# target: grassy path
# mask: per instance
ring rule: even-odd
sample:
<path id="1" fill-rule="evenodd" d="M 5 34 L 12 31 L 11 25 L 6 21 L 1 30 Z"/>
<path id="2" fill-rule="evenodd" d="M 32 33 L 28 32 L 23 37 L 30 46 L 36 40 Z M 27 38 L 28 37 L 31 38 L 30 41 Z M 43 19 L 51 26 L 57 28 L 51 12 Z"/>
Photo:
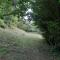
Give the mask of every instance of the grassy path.
<path id="1" fill-rule="evenodd" d="M 0 60 L 54 60 L 52 59 L 56 57 L 51 56 L 50 58 L 49 47 L 43 42 L 43 38 L 42 35 L 35 34 L 31 33 L 28 33 L 24 31 L 17 29 L 12 29 L 14 30 L 10 29 L 3 29 L 5 30 L 1 29 L 0 30 Z"/>

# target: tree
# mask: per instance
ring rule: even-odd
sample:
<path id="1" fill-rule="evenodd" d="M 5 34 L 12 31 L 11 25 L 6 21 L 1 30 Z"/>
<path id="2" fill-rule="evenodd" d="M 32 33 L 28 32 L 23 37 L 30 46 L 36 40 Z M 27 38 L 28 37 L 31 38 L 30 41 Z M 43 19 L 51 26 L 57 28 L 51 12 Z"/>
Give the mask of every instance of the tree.
<path id="1" fill-rule="evenodd" d="M 59 8 L 60 10 L 58 2 L 59 4 L 59 1 L 55 0 L 36 0 L 36 2 L 32 2 L 33 9 L 35 17 L 34 20 L 36 21 L 36 25 L 38 25 L 38 26 L 41 30 L 45 32 L 44 36 L 46 37 L 46 41 L 50 44 L 49 45 L 55 46 L 59 46 L 60 42 L 59 43 L 60 39 L 59 37 L 60 33 L 60 31 L 59 33 L 60 27 L 59 29 L 60 25 L 60 20 L 59 16 L 60 18 L 59 12 L 60 14 Z"/>
<path id="2" fill-rule="evenodd" d="M 25 13 L 26 9 L 27 11 L 28 5 L 29 0 L 28 1 L 24 0 L 23 1 L 21 0 L 2 0 L 1 2 L 0 0 L 1 5 L 0 3 L 0 19 L 3 19 L 5 22 L 6 23 L 10 24 L 11 19 L 12 21 L 12 16 L 17 16 L 18 18 L 18 22 L 20 20 L 20 16 L 23 17 Z"/>

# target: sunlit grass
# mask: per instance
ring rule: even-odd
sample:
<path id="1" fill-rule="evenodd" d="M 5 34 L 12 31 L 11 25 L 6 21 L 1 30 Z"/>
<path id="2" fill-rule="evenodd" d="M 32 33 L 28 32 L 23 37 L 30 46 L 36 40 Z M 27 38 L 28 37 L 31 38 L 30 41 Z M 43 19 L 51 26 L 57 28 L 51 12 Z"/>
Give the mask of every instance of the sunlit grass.
<path id="1" fill-rule="evenodd" d="M 17 28 L 13 29 L 1 29 L 0 27 L 0 60 L 3 60 L 1 59 L 6 60 L 30 60 L 28 59 L 34 60 L 38 60 L 36 59 L 40 60 L 41 59 L 46 60 L 46 56 L 47 58 L 47 60 L 50 60 L 48 59 L 53 60 L 53 58 L 51 58 L 57 54 L 53 55 L 55 54 L 52 54 L 51 50 L 52 52 L 52 48 L 47 45 L 44 40 L 43 36 L 38 34 L 32 33 L 28 33 L 22 30 L 16 29 Z M 55 59 L 57 59 L 60 57 L 56 56 L 59 57 Z"/>
<path id="2" fill-rule="evenodd" d="M 38 44 L 41 39 L 42 41 L 43 38 L 40 39 L 41 35 L 39 38 L 38 36 L 40 35 L 35 34 L 35 36 L 34 38 L 34 34 L 30 33 L 26 33 L 25 31 L 17 29 L 1 29 L 0 27 L 0 57 L 5 57 L 9 55 L 9 56 L 11 60 L 11 56 L 10 55 L 14 53 L 15 50 L 15 55 L 19 54 L 21 53 L 16 53 L 21 51 L 18 51 L 23 49 L 23 52 L 25 48 L 30 48 L 35 49 L 33 48 L 37 47 Z M 20 50 L 20 48 L 21 48 L 21 49 Z M 13 59 L 13 58 L 12 57 L 12 59 Z"/>

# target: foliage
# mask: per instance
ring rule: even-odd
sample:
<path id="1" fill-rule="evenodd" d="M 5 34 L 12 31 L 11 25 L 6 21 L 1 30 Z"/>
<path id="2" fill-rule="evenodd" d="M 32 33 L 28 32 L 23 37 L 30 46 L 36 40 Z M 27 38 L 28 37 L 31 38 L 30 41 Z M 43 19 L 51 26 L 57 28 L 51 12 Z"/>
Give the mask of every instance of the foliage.
<path id="1" fill-rule="evenodd" d="M 0 19 L 0 26 L 1 28 L 5 28 L 6 26 L 4 22 L 4 20 Z"/>
<path id="2" fill-rule="evenodd" d="M 16 27 L 26 30 L 28 29 L 28 26 L 26 24 L 22 24 L 25 23 L 21 20 L 24 20 L 19 18 L 22 17 L 23 17 L 27 9 L 28 8 L 32 5 L 29 4 L 29 0 L 26 1 L 26 0 L 21 1 L 23 0 L 2 0 L 1 2 L 0 0 L 1 5 L 0 3 L 0 18 L 4 21 L 4 25 L 5 24 L 9 27 L 15 26 Z"/>
<path id="3" fill-rule="evenodd" d="M 49 44 L 50 45 L 54 46 L 58 46 L 60 42 L 60 37 L 59 39 L 60 31 L 59 33 L 60 29 L 60 0 L 33 0 L 35 1 L 31 0 L 32 1 L 28 0 L 22 0 L 24 1 L 20 0 L 4 0 L 0 1 L 0 19 L 1 19 L 3 20 L 0 20 L 1 22 L 0 21 L 1 24 L 0 25 L 3 25 L 4 27 L 4 24 L 8 25 L 9 27 L 14 26 L 25 30 L 30 31 L 30 29 L 34 30 L 33 29 L 35 30 L 35 27 L 30 28 L 32 27 L 28 24 L 26 24 L 21 20 L 24 20 L 19 18 L 24 16 L 26 11 L 28 8 L 32 8 L 34 13 L 32 14 L 34 15 L 33 19 L 35 20 L 35 24 L 38 25 L 38 29 L 39 27 L 41 31 L 46 32 L 43 34 L 46 38 L 46 40 Z"/>
<path id="4" fill-rule="evenodd" d="M 28 31 L 28 27 L 21 19 L 18 23 L 17 27 L 26 31 L 27 29 Z"/>
<path id="5" fill-rule="evenodd" d="M 15 16 L 11 16 L 10 24 L 11 28 L 13 26 L 17 27 L 18 22 L 18 18 Z"/>
<path id="6" fill-rule="evenodd" d="M 40 29 L 41 30 L 45 32 L 45 34 L 42 34 L 46 37 L 46 41 L 47 41 L 49 45 L 57 47 L 58 46 L 60 46 L 59 43 L 60 45 L 60 36 L 59 38 L 60 34 L 60 31 L 59 33 L 60 27 L 60 17 L 59 19 L 60 15 L 59 13 L 60 13 L 59 9 L 60 11 L 60 6 L 59 8 L 60 5 L 58 1 L 56 0 L 36 0 L 36 2 L 32 3 L 34 13 L 35 17 L 34 19 L 36 22 L 36 26 L 37 24 Z"/>

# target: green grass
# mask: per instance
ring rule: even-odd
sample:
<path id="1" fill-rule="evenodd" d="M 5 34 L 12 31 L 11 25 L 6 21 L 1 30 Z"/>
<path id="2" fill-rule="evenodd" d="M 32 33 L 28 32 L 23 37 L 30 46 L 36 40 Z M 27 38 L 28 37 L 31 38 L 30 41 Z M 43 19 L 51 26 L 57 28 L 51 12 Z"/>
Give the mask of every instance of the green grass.
<path id="1" fill-rule="evenodd" d="M 13 29 L 1 29 L 0 27 L 0 60 L 53 60 L 53 56 L 54 56 L 50 51 L 51 47 L 48 46 L 44 41 L 44 39 L 41 35 L 32 33 L 28 33 L 22 30 L 16 29 L 17 28 Z M 56 60 L 59 58 L 54 59 Z"/>
<path id="2" fill-rule="evenodd" d="M 26 57 L 25 52 L 24 53 L 25 49 L 29 50 L 29 49 L 35 49 L 37 46 L 40 39 L 41 39 L 35 36 L 35 37 L 33 35 L 31 36 L 31 34 L 25 32 L 26 31 L 18 30 L 18 29 L 17 30 L 16 29 L 2 29 L 0 28 L 0 60 L 3 59 L 5 60 L 7 58 L 7 60 L 20 60 L 20 59 L 23 59 L 24 60 L 23 58 L 21 58 L 21 57 L 24 57 L 24 54 Z M 21 57 L 18 56 L 21 56 Z M 7 58 L 8 57 L 8 58 Z M 17 58 L 18 57 L 18 58 Z"/>

